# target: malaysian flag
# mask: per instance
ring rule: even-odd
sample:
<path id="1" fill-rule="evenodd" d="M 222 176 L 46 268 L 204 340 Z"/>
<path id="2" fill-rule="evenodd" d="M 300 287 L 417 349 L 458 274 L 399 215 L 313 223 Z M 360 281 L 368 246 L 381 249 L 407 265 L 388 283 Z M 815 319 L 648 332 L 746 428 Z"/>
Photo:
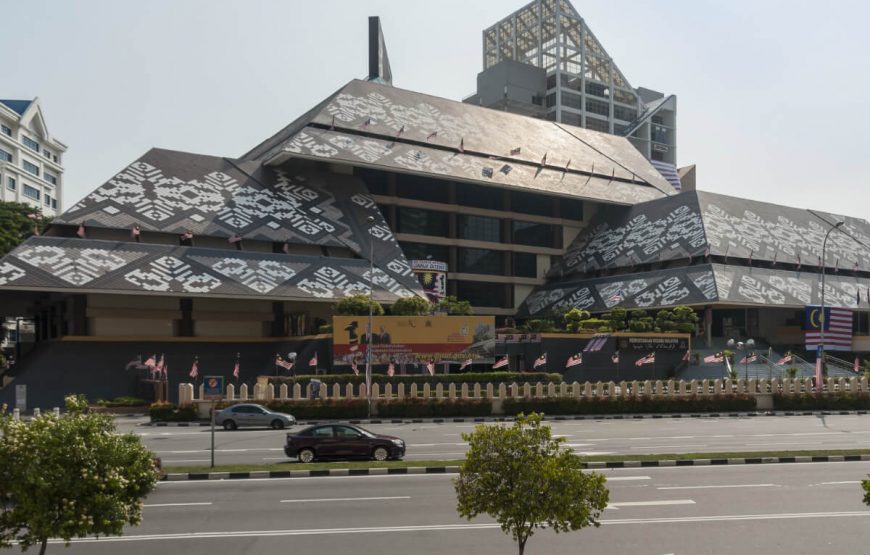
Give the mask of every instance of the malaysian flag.
<path id="1" fill-rule="evenodd" d="M 395 369 L 394 362 L 391 360 L 388 365 L 387 371 L 387 375 L 392 377 L 395 373 Z"/>
<path id="2" fill-rule="evenodd" d="M 234 234 L 227 239 L 230 244 L 234 244 L 240 242 L 242 239 L 241 235 L 237 234 Z"/>
<path id="3" fill-rule="evenodd" d="M 80 238 L 84 238 L 86 234 L 85 229 L 84 223 L 80 223 L 76 233 Z"/>
<path id="4" fill-rule="evenodd" d="M 356 358 L 352 358 L 354 359 L 351 359 L 351 368 L 355 376 L 359 376 L 359 371 L 357 363 Z"/>
<path id="5" fill-rule="evenodd" d="M 461 138 L 460 144 L 458 149 L 460 153 L 464 153 L 464 138 Z"/>
<path id="6" fill-rule="evenodd" d="M 189 230 L 184 233 L 185 234 L 180 235 L 180 239 L 183 240 L 192 240 L 193 236 L 193 232 Z"/>
<path id="7" fill-rule="evenodd" d="M 137 224 L 132 228 L 131 233 L 131 238 L 133 238 L 137 240 L 139 240 L 141 233 L 141 229 L 139 225 Z"/>
<path id="8" fill-rule="evenodd" d="M 568 358 L 566 364 L 566 368 L 577 366 L 582 364 L 582 353 L 578 353 Z"/>
<path id="9" fill-rule="evenodd" d="M 433 361 L 429 361 L 426 366 L 426 368 L 431 376 L 435 376 L 435 362 Z"/>
<path id="10" fill-rule="evenodd" d="M 704 363 L 720 363 L 724 362 L 724 356 L 722 352 L 720 352 L 704 357 Z"/>
<path id="11" fill-rule="evenodd" d="M 682 359 L 682 361 L 684 361 L 688 362 L 690 359 L 691 351 L 689 350 L 687 350 Z"/>
<path id="12" fill-rule="evenodd" d="M 792 363 L 793 357 L 790 353 L 787 353 L 787 354 L 777 361 L 776 365 L 782 366 L 783 365 L 787 364 Z"/>
<path id="13" fill-rule="evenodd" d="M 856 356 L 854 360 L 853 372 L 858 373 L 860 372 L 859 358 Z"/>
<path id="14" fill-rule="evenodd" d="M 533 364 L 533 369 L 536 369 L 547 364 L 547 357 L 546 353 L 544 353 L 535 360 Z"/>
<path id="15" fill-rule="evenodd" d="M 655 353 L 653 352 L 644 357 L 638 359 L 634 364 L 639 367 L 648 364 L 655 364 Z"/>
<path id="16" fill-rule="evenodd" d="M 240 358 L 238 353 L 237 355 L 233 370 L 233 375 L 236 380 L 238 380 L 240 373 Z"/>
<path id="17" fill-rule="evenodd" d="M 155 366 L 151 369 L 153 374 L 155 374 L 158 376 L 162 374 L 163 372 L 164 367 L 165 363 L 164 355 L 162 353 L 160 358 L 159 361 L 156 366 Z"/>
<path id="18" fill-rule="evenodd" d="M 517 147 L 510 150 L 510 155 L 512 156 L 517 155 L 521 153 L 521 147 Z"/>
<path id="19" fill-rule="evenodd" d="M 153 368 L 156 364 L 156 354 L 152 354 L 143 364 L 143 365 L 149 368 Z"/>
<path id="20" fill-rule="evenodd" d="M 620 355 L 618 351 L 617 351 L 611 356 L 611 360 L 614 364 L 618 364 L 620 359 Z"/>
<path id="21" fill-rule="evenodd" d="M 748 364 L 755 363 L 757 360 L 757 354 L 753 352 L 745 356 L 740 360 L 740 364 Z"/>
<path id="22" fill-rule="evenodd" d="M 542 166 L 546 165 L 547 161 L 547 153 L 545 153 L 541 160 L 540 165 Z"/>
<path id="23" fill-rule="evenodd" d="M 846 308 L 830 307 L 826 306 L 823 318 L 820 306 L 807 306 L 805 310 L 805 337 L 807 349 L 816 349 L 821 343 L 821 322 L 824 321 L 825 349 L 847 351 L 852 350 L 853 318 L 852 310 Z"/>
<path id="24" fill-rule="evenodd" d="M 310 359 L 309 364 L 310 367 L 314 367 L 316 369 L 318 365 L 318 356 L 316 352 L 313 357 Z"/>
<path id="25" fill-rule="evenodd" d="M 505 355 L 499 359 L 493 364 L 492 369 L 496 369 L 508 367 L 509 365 L 509 360 L 507 355 Z"/>
<path id="26" fill-rule="evenodd" d="M 276 355 L 275 365 L 288 370 L 292 369 L 293 365 L 293 362 L 285 361 L 280 355 Z"/>
<path id="27" fill-rule="evenodd" d="M 426 140 L 428 141 L 436 137 L 438 132 L 437 131 L 434 131 L 428 135 L 427 134 Z"/>
<path id="28" fill-rule="evenodd" d="M 196 380 L 198 376 L 198 357 L 195 357 L 191 367 L 191 369 L 189 373 L 190 378 Z"/>
<path id="29" fill-rule="evenodd" d="M 473 361 L 470 357 L 461 363 L 459 370 L 461 371 L 468 367 L 472 365 Z"/>

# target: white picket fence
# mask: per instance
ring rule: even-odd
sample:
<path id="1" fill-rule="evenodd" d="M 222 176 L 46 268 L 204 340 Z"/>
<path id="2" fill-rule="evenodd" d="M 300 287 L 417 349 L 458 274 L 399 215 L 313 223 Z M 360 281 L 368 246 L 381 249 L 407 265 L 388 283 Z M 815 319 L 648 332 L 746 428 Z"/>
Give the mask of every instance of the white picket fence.
<path id="1" fill-rule="evenodd" d="M 371 397 L 376 400 L 419 398 L 439 400 L 470 399 L 545 398 L 567 398 L 588 399 L 630 397 L 645 397 L 668 398 L 692 396 L 717 396 L 741 394 L 747 395 L 764 394 L 799 395 L 815 392 L 810 378 L 775 378 L 774 379 L 707 379 L 683 381 L 672 380 L 568 383 L 504 384 L 481 383 L 415 384 L 372 384 Z M 273 384 L 257 384 L 250 388 L 244 383 L 237 389 L 231 383 L 226 390 L 224 401 L 288 401 L 312 399 L 312 387 L 309 383 L 304 390 L 298 383 L 290 387 L 284 383 L 276 390 Z M 365 384 L 324 385 L 319 390 L 319 399 L 367 399 Z M 822 393 L 849 392 L 868 392 L 868 379 L 864 377 L 824 379 Z M 203 385 L 195 389 L 193 384 L 183 383 L 179 385 L 179 405 L 204 400 Z"/>

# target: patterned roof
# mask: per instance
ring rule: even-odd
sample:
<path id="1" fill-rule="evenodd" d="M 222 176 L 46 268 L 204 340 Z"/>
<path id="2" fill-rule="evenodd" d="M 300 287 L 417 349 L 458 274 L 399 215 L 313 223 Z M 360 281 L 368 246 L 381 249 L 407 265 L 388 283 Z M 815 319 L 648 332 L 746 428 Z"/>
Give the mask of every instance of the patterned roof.
<path id="1" fill-rule="evenodd" d="M 0 289 L 62 291 L 75 288 L 76 292 L 125 293 L 160 293 L 170 295 L 272 299 L 329 300 L 367 292 L 369 287 L 369 262 L 361 259 L 304 256 L 127 242 L 102 241 L 87 239 L 34 236 L 0 260 Z M 416 293 L 392 275 L 376 268 L 373 276 L 374 296 L 379 301 L 390 301 Z"/>
<path id="2" fill-rule="evenodd" d="M 646 272 L 596 278 L 574 279 L 552 283 L 537 289 L 525 300 L 519 311 L 519 316 L 542 316 L 557 310 L 577 308 L 599 313 L 617 306 L 629 309 L 656 308 L 687 304 L 761 305 L 771 307 L 799 308 L 820 302 L 819 274 L 814 269 L 803 272 L 721 264 L 702 264 Z M 845 272 L 826 276 L 826 305 L 867 310 L 870 305 L 870 280 Z"/>
<path id="3" fill-rule="evenodd" d="M 354 80 L 304 116 L 242 157 L 277 165 L 289 157 L 339 160 L 350 163 L 526 189 L 543 190 L 554 194 L 592 198 L 619 203 L 632 204 L 673 194 L 673 188 L 625 138 L 457 102 L 370 82 Z"/>

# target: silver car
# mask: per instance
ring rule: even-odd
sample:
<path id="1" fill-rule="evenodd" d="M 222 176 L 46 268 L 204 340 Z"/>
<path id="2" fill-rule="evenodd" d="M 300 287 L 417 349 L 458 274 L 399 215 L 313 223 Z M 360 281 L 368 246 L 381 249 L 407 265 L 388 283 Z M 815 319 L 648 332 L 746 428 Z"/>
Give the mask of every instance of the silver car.
<path id="1" fill-rule="evenodd" d="M 237 404 L 215 413 L 215 423 L 227 430 L 233 430 L 239 427 L 270 427 L 274 429 L 282 429 L 287 426 L 292 426 L 296 424 L 296 418 L 291 415 L 272 411 L 258 404 Z"/>

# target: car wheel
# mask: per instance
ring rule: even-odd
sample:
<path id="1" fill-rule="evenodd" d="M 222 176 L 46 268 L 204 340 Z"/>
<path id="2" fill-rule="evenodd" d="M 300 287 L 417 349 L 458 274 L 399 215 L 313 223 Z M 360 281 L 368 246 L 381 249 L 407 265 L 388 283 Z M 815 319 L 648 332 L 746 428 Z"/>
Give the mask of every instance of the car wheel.
<path id="1" fill-rule="evenodd" d="M 271 422 L 271 428 L 277 430 L 283 429 L 284 427 L 284 422 L 278 419 L 276 419 Z"/>
<path id="2" fill-rule="evenodd" d="M 304 463 L 308 463 L 312 462 L 315 458 L 315 454 L 313 450 L 307 448 L 299 451 L 298 458 L 299 462 Z"/>
<path id="3" fill-rule="evenodd" d="M 388 460 L 389 454 L 386 448 L 382 447 L 376 447 L 372 454 L 373 458 L 377 461 L 383 461 Z"/>
<path id="4" fill-rule="evenodd" d="M 228 431 L 233 430 L 235 430 L 237 427 L 236 423 L 232 420 L 225 420 L 223 424 L 224 429 Z"/>

